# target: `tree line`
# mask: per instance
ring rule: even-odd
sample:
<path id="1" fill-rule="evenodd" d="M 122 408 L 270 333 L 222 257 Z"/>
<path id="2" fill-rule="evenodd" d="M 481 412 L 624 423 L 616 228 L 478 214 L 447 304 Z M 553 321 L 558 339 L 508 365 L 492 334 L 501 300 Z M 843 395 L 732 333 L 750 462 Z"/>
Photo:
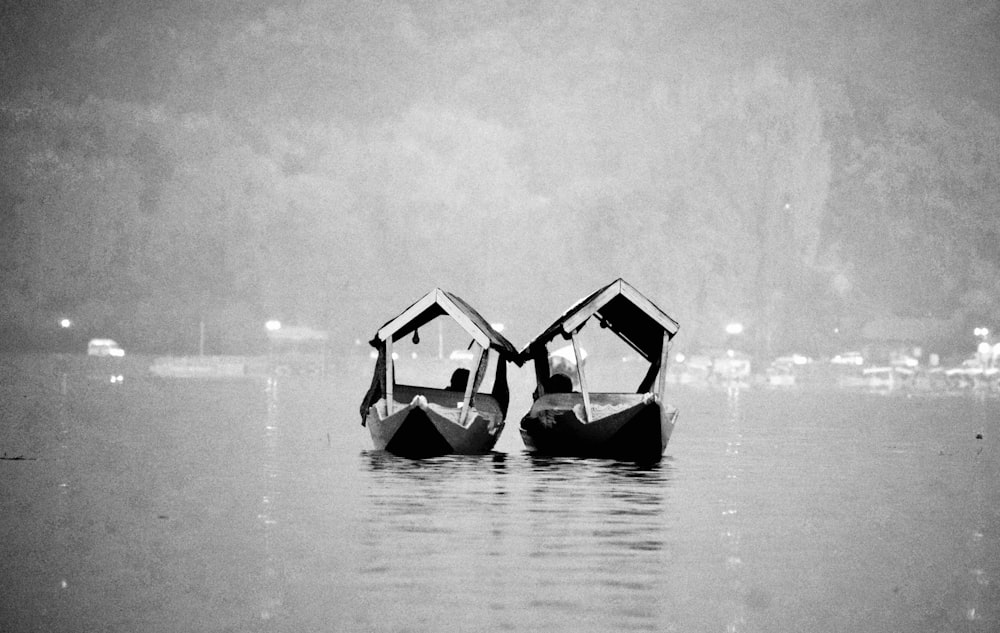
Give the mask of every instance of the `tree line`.
<path id="1" fill-rule="evenodd" d="M 831 344 L 830 331 L 858 332 L 865 321 L 882 316 L 939 316 L 962 322 L 995 319 L 998 312 L 1000 118 L 973 100 L 958 98 L 937 105 L 904 102 L 765 60 L 746 68 L 679 71 L 632 61 L 620 39 L 564 49 L 504 31 L 476 30 L 438 44 L 395 12 L 378 31 L 389 58 L 358 61 L 359 67 L 391 77 L 351 83 L 340 66 L 337 83 L 296 104 L 286 90 L 254 96 L 225 82 L 214 94 L 203 78 L 213 65 L 224 76 L 250 77 L 250 46 L 333 46 L 337 57 L 355 61 L 373 45 L 352 40 L 325 43 L 324 35 L 272 11 L 262 21 L 227 24 L 210 54 L 202 51 L 175 83 L 197 85 L 198 103 L 156 94 L 135 99 L 27 88 L 0 101 L 0 301 L 8 342 L 45 347 L 60 315 L 71 314 L 80 327 L 149 351 L 191 351 L 199 321 L 207 324 L 215 351 L 259 350 L 266 318 L 330 329 L 340 344 L 354 343 L 435 284 L 459 293 L 491 317 L 510 322 L 515 340 L 526 340 L 573 300 L 618 276 L 625 277 L 678 319 L 690 346 L 721 344 L 725 322 L 738 319 L 748 325 L 748 346 L 772 352 L 795 348 L 820 351 Z M 299 80 L 274 77 L 275 82 L 318 80 L 323 59 L 295 51 L 258 60 L 266 78 L 280 60 L 305 59 Z M 451 75 L 410 85 L 407 46 Z"/>

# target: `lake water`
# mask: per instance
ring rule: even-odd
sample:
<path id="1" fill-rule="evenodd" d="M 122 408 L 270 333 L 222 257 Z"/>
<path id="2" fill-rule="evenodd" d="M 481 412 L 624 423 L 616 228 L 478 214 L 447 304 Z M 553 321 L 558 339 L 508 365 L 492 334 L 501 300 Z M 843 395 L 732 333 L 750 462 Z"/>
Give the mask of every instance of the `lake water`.
<path id="1" fill-rule="evenodd" d="M 512 417 L 493 455 L 412 461 L 374 452 L 357 410 L 370 374 L 367 362 L 341 362 L 332 379 L 286 377 L 222 382 L 153 379 L 136 370 L 116 384 L 79 362 L 17 356 L 1 363 L 0 452 L 0 631 L 277 631 L 540 631 L 983 632 L 1000 630 L 1000 405 L 990 399 L 916 398 L 830 392 L 672 391 L 681 415 L 663 461 L 652 469 L 601 460 L 549 459 L 525 455 L 515 422 L 527 405 L 522 394 L 512 402 Z M 525 394 L 522 374 L 513 378 L 515 393 Z"/>

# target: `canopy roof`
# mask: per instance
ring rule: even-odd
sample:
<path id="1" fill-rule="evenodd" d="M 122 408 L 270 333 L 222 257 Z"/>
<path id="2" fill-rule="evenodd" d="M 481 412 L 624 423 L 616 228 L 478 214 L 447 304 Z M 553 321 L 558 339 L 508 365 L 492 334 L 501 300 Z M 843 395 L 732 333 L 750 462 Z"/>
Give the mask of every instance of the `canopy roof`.
<path id="1" fill-rule="evenodd" d="M 619 278 L 573 305 L 545 330 L 526 345 L 521 352 L 523 358 L 531 357 L 533 351 L 545 345 L 559 335 L 566 338 L 583 326 L 592 317 L 596 317 L 602 325 L 606 326 L 648 360 L 657 357 L 662 349 L 664 332 L 672 339 L 679 329 L 679 324 L 623 279 Z"/>
<path id="2" fill-rule="evenodd" d="M 510 360 L 517 360 L 517 350 L 504 336 L 497 331 L 475 310 L 461 298 L 436 287 L 393 319 L 384 324 L 377 332 L 371 344 L 377 347 L 391 336 L 393 341 L 401 339 L 439 316 L 448 315 L 455 321 L 478 343 L 485 349 L 492 348 Z"/>

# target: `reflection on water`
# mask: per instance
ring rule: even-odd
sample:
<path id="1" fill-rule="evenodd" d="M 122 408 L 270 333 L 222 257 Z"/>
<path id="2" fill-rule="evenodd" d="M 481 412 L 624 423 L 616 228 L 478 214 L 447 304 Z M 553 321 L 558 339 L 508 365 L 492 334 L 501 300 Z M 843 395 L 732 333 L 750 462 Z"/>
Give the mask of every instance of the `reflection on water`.
<path id="1" fill-rule="evenodd" d="M 744 630 L 746 622 L 744 600 L 745 591 L 742 570 L 741 546 L 742 530 L 741 494 L 742 472 L 741 463 L 742 433 L 742 412 L 740 406 L 741 395 L 743 391 L 737 384 L 727 389 L 727 413 L 724 431 L 726 442 L 723 464 L 725 485 L 722 489 L 723 497 L 720 501 L 721 511 L 720 524 L 722 548 L 726 555 L 726 566 L 730 573 L 729 583 L 731 590 L 732 615 L 726 627 L 727 633 L 735 633 Z"/>
<path id="2" fill-rule="evenodd" d="M 69 470 L 70 460 L 70 400 L 67 372 L 61 372 L 59 379 L 59 393 L 56 410 L 57 448 L 56 452 L 58 465 L 56 476 L 55 527 L 56 531 L 55 544 L 57 551 L 61 553 L 66 552 L 68 545 L 68 538 L 73 529 L 73 525 L 70 510 L 71 474 Z M 54 569 L 56 580 L 53 585 L 63 592 L 69 588 L 67 569 L 63 568 L 65 557 L 61 555 L 55 559 L 61 563 Z M 57 599 L 56 609 L 60 609 L 61 597 Z"/>
<path id="3" fill-rule="evenodd" d="M 27 383 L 0 366 L 4 397 L 0 451 L 33 459 L 0 462 L 0 575 L 9 579 L 0 630 L 103 631 L 669 631 L 999 631 L 1000 579 L 1000 407 L 996 401 L 891 398 L 852 395 L 678 392 L 684 416 L 662 461 L 654 466 L 528 454 L 508 438 L 506 450 L 486 455 L 410 460 L 375 451 L 354 410 L 360 387 L 298 377 L 217 383 L 151 380 L 133 376 L 118 384 L 89 380 L 85 373 L 43 372 Z"/>
<path id="4" fill-rule="evenodd" d="M 277 518 L 276 507 L 279 502 L 278 481 L 282 470 L 279 451 L 280 438 L 280 423 L 278 415 L 279 403 L 279 382 L 277 377 L 267 377 L 266 390 L 266 414 L 263 427 L 262 474 L 260 509 L 257 517 L 260 523 L 263 536 L 263 558 L 262 603 L 260 609 L 261 620 L 269 621 L 281 607 L 283 587 L 280 562 L 275 544 Z"/>
<path id="5" fill-rule="evenodd" d="M 394 606 L 381 616 L 401 627 L 415 614 L 428 619 L 440 607 L 461 610 L 455 615 L 470 625 L 496 622 L 497 628 L 561 630 L 578 630 L 581 620 L 594 630 L 663 630 L 661 589 L 670 577 L 664 565 L 670 554 L 669 502 L 671 467 L 669 459 L 649 468 L 614 461 L 500 454 L 410 460 L 375 451 L 364 454 L 371 485 L 365 485 L 371 505 L 365 546 L 373 558 L 362 571 L 370 592 L 393 595 Z"/>

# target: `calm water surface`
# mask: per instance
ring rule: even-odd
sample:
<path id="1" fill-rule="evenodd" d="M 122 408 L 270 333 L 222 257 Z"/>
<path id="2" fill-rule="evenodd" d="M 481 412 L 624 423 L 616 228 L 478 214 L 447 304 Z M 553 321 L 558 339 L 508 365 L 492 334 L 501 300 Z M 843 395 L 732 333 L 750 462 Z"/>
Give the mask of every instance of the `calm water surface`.
<path id="1" fill-rule="evenodd" d="M 136 370 L 117 385 L 81 363 L 20 357 L 0 364 L 0 579 L 0 631 L 721 631 L 928 631 L 999 631 L 1000 623 L 1000 403 L 989 400 L 811 393 L 675 391 L 681 417 L 662 464 L 649 469 L 603 460 L 548 459 L 527 455 L 511 421 L 493 455 L 410 461 L 374 451 L 356 410 L 368 380 L 368 365 L 343 363 L 333 379 L 284 378 L 220 382 L 155 380 Z M 515 419 L 528 403 L 514 399 Z"/>

